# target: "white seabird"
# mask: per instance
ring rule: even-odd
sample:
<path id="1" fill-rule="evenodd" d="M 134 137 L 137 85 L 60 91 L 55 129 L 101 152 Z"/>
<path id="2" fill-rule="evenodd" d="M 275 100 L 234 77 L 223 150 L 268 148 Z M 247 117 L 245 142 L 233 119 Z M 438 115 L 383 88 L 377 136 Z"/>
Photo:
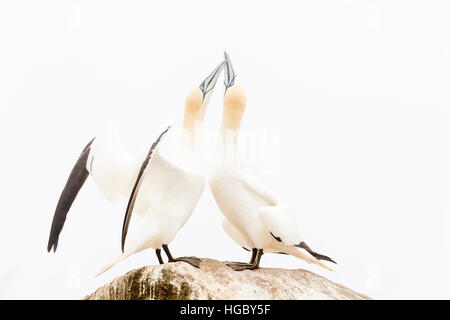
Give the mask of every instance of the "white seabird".
<path id="1" fill-rule="evenodd" d="M 218 154 L 223 157 L 218 159 L 209 177 L 209 185 L 218 206 L 226 218 L 223 224 L 224 231 L 237 243 L 246 250 L 252 251 L 252 256 L 249 263 L 229 263 L 230 267 L 237 271 L 248 269 L 258 269 L 262 254 L 271 252 L 288 254 L 330 270 L 332 269 L 318 260 L 325 260 L 335 263 L 331 258 L 314 252 L 300 237 L 295 217 L 287 206 L 282 203 L 277 196 L 247 172 L 244 167 L 238 164 L 235 157 L 236 153 L 240 126 L 246 103 L 246 96 L 244 90 L 239 86 L 234 84 L 235 80 L 235 74 L 228 56 L 225 52 L 225 91 L 222 121 L 220 133 Z"/>
<path id="2" fill-rule="evenodd" d="M 129 198 L 122 231 L 122 254 L 109 265 L 103 269 L 101 273 L 132 254 L 150 248 L 155 248 L 159 263 L 164 263 L 161 257 L 161 247 L 167 255 L 169 262 L 184 261 L 198 268 L 200 260 L 194 257 L 173 258 L 169 250 L 168 245 L 178 231 L 190 217 L 204 189 L 205 181 L 201 163 L 197 162 L 195 156 L 199 149 L 202 121 L 212 92 L 224 65 L 223 61 L 202 83 L 199 87 L 191 90 L 186 99 L 181 141 L 184 152 L 188 152 L 194 161 L 179 164 L 168 160 L 159 153 L 158 149 L 171 126 L 165 128 L 152 145 L 144 161 L 137 161 L 125 151 L 117 136 L 108 132 L 93 139 L 82 152 L 72 171 L 61 195 L 54 215 L 47 249 L 56 251 L 58 240 L 69 210 L 79 191 L 90 173 L 103 194 L 112 201 L 122 195 Z M 138 227 L 130 234 L 130 239 L 125 243 L 131 217 L 134 209 L 141 217 Z"/>

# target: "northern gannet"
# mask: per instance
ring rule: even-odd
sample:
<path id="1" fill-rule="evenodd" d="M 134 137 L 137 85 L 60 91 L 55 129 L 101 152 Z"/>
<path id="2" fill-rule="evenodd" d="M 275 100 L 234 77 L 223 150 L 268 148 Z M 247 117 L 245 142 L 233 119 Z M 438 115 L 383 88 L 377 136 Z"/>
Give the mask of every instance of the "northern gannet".
<path id="1" fill-rule="evenodd" d="M 225 52 L 225 90 L 222 121 L 220 133 L 218 154 L 222 156 L 218 158 L 209 177 L 209 185 L 216 202 L 219 208 L 226 218 L 223 223 L 224 230 L 235 242 L 245 249 L 253 252 L 249 263 L 233 263 L 227 264 L 236 271 L 258 268 L 263 253 L 281 253 L 288 254 L 318 265 L 331 271 L 331 269 L 318 260 L 324 260 L 336 263 L 330 258 L 315 252 L 304 242 L 300 236 L 295 218 L 288 207 L 281 202 L 278 197 L 246 171 L 244 167 L 237 163 L 236 156 L 239 131 L 246 104 L 246 96 L 244 90 L 239 86 L 235 84 L 235 74 L 228 55 Z"/>
<path id="2" fill-rule="evenodd" d="M 141 165 L 130 195 L 124 219 L 122 231 L 122 254 L 102 270 L 100 274 L 107 270 L 130 255 L 154 247 L 159 263 L 163 264 L 161 253 L 161 247 L 168 257 L 168 262 L 184 261 L 196 267 L 200 266 L 200 259 L 193 257 L 185 257 L 173 258 L 168 246 L 178 231 L 191 216 L 204 189 L 206 179 L 203 165 L 199 160 L 198 154 L 203 120 L 212 92 L 225 63 L 221 62 L 199 87 L 191 90 L 186 99 L 183 125 L 181 134 L 182 160 L 176 158 L 169 160 L 159 153 L 160 137 L 154 142 Z M 133 212 L 136 206 L 138 213 L 143 212 L 134 230 L 127 241 L 127 235 Z M 140 210 L 139 205 L 144 202 L 148 210 Z"/>
<path id="3" fill-rule="evenodd" d="M 198 267 L 200 260 L 194 257 L 173 258 L 169 250 L 168 245 L 178 231 L 190 217 L 204 189 L 205 181 L 201 165 L 194 157 L 198 149 L 201 132 L 201 124 L 211 95 L 220 74 L 224 66 L 223 61 L 214 70 L 198 87 L 191 90 L 186 99 L 181 139 L 182 151 L 189 154 L 187 158 L 194 161 L 185 161 L 179 165 L 168 160 L 157 151 L 171 127 L 166 127 L 152 145 L 143 162 L 132 157 L 124 148 L 116 131 L 110 129 L 91 140 L 80 155 L 69 177 L 60 197 L 54 215 L 47 249 L 56 251 L 58 240 L 69 210 L 78 193 L 88 176 L 92 176 L 96 184 L 108 200 L 115 200 L 121 195 L 129 198 L 122 231 L 122 254 L 99 273 L 103 272 L 130 255 L 148 248 L 155 248 L 159 263 L 164 263 L 161 257 L 161 247 L 167 255 L 169 262 L 184 261 Z M 133 209 L 141 216 L 141 221 L 125 245 L 125 241 Z"/>

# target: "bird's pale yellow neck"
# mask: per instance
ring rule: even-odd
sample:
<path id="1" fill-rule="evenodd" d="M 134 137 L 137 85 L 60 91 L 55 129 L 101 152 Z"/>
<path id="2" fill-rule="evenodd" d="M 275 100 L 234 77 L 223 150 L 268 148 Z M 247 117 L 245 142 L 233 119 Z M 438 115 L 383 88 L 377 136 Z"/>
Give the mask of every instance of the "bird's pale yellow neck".
<path id="1" fill-rule="evenodd" d="M 225 129 L 222 125 L 219 135 L 215 157 L 216 164 L 225 165 L 236 165 L 238 161 L 238 145 L 239 129 L 233 130 L 235 129 Z"/>
<path id="2" fill-rule="evenodd" d="M 182 137 L 181 146 L 181 158 L 186 162 L 193 162 L 199 153 L 199 148 L 202 131 L 204 112 L 204 106 L 203 95 L 200 89 L 194 88 L 188 95 L 186 99 L 182 132 L 181 139 Z"/>
<path id="3" fill-rule="evenodd" d="M 183 130 L 192 131 L 193 131 L 197 128 L 202 126 L 203 120 L 203 114 L 202 110 L 190 110 L 186 107 L 184 116 L 183 125 Z"/>
<path id="4" fill-rule="evenodd" d="M 218 156 L 226 163 L 231 164 L 236 164 L 237 158 L 237 153 L 238 139 L 241 122 L 245 110 L 246 102 L 246 97 L 242 88 L 236 85 L 229 88 L 225 94 L 221 130 L 219 140 Z"/>
<path id="5" fill-rule="evenodd" d="M 205 111 L 203 97 L 201 90 L 195 87 L 188 95 L 186 99 L 185 106 L 183 126 L 183 130 L 193 131 L 198 125 L 202 123 Z"/>
<path id="6" fill-rule="evenodd" d="M 193 126 L 188 129 L 183 127 L 182 132 L 182 140 L 184 148 L 193 150 L 193 149 L 197 148 L 200 143 L 200 141 L 202 134 L 202 122 L 198 120 Z"/>
<path id="7" fill-rule="evenodd" d="M 241 121 L 243 116 L 244 110 L 242 109 L 236 109 L 224 108 L 223 112 L 222 123 L 222 129 L 225 130 L 239 130 L 241 125 Z"/>

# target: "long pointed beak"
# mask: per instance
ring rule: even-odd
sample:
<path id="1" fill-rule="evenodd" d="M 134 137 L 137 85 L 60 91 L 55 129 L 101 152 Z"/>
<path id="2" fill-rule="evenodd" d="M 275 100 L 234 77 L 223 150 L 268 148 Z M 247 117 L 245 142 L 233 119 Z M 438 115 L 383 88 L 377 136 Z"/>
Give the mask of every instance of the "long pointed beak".
<path id="1" fill-rule="evenodd" d="M 224 67 L 225 63 L 224 61 L 219 64 L 209 76 L 201 83 L 199 87 L 203 94 L 203 98 L 205 101 L 206 94 L 211 93 L 214 88 L 222 70 Z"/>
<path id="2" fill-rule="evenodd" d="M 234 83 L 236 75 L 232 66 L 231 61 L 227 52 L 224 52 L 225 62 L 226 63 L 225 68 L 224 82 L 225 86 L 225 91 L 230 87 L 234 85 Z"/>

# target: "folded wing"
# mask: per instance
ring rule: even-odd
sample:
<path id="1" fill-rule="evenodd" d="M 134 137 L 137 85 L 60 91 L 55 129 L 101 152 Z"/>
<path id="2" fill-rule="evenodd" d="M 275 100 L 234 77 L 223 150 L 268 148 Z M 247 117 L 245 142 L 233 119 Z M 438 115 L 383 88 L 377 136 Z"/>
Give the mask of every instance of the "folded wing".
<path id="1" fill-rule="evenodd" d="M 287 207 L 282 206 L 266 206 L 260 208 L 259 217 L 263 224 L 269 231 L 275 239 L 282 242 L 287 245 L 297 245 L 301 242 L 301 238 L 298 230 L 298 226 L 294 216 L 292 214 Z"/>
<path id="2" fill-rule="evenodd" d="M 224 230 L 226 234 L 240 246 L 246 250 L 251 252 L 252 247 L 248 243 L 239 231 L 226 219 L 224 219 L 222 223 L 223 230 Z"/>
<path id="3" fill-rule="evenodd" d="M 142 164 L 133 187 L 127 206 L 122 231 L 122 239 L 121 243 L 122 251 L 123 253 L 124 251 L 125 242 L 129 226 L 133 211 L 140 188 L 143 181 L 145 170 L 150 166 L 152 158 L 153 158 L 157 150 L 157 147 L 166 133 L 168 132 L 171 126 L 168 126 L 159 136 L 156 140 L 152 145 L 147 155 Z"/>

